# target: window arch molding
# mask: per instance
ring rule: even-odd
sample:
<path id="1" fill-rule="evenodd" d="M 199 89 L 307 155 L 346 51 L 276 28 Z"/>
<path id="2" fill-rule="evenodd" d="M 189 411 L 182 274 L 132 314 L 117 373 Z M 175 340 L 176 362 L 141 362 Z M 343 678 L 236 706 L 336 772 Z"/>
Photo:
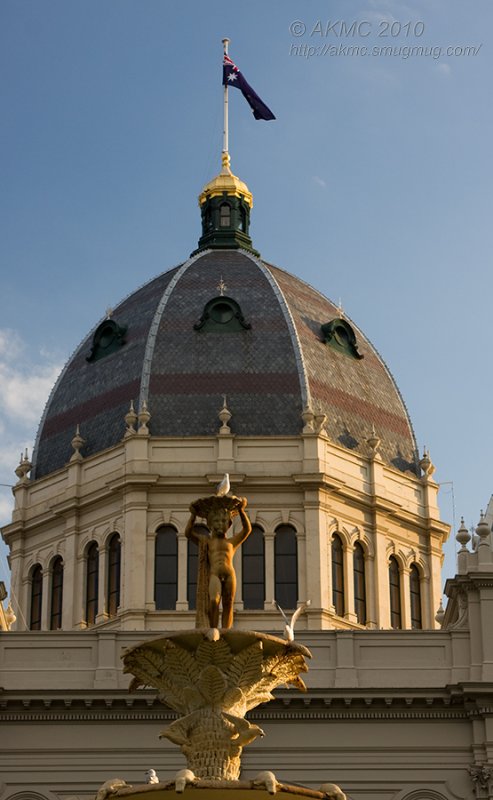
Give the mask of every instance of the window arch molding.
<path id="1" fill-rule="evenodd" d="M 448 800 L 447 796 L 435 790 L 420 787 L 409 792 L 408 788 L 397 795 L 396 800 Z"/>
<path id="2" fill-rule="evenodd" d="M 46 794 L 42 794 L 29 790 L 24 791 L 20 791 L 8 796 L 7 795 L 6 800 L 56 800 L 55 796 L 50 792 Z"/>
<path id="3" fill-rule="evenodd" d="M 337 535 L 341 541 L 344 549 L 345 550 L 352 548 L 352 537 L 345 526 L 340 524 L 337 522 L 329 527 L 328 534 L 329 538 L 329 542 L 331 542 L 334 535 Z"/>
<path id="4" fill-rule="evenodd" d="M 100 551 L 105 547 L 105 539 L 104 535 L 98 534 L 94 531 L 88 531 L 81 541 L 78 550 L 78 559 L 85 559 L 87 555 L 87 551 L 89 546 L 94 542 L 97 544 Z"/>

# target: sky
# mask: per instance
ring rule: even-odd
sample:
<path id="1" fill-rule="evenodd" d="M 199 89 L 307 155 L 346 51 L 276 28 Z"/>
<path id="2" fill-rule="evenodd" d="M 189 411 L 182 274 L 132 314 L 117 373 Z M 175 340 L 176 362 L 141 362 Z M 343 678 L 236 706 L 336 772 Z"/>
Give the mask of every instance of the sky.
<path id="1" fill-rule="evenodd" d="M 429 448 L 439 484 L 442 518 L 457 528 L 462 514 L 468 527 L 476 524 L 493 491 L 491 416 L 493 377 L 490 360 L 492 275 L 492 143 L 493 5 L 490 0 L 412 0 L 328 0 L 232 3 L 159 0 L 2 0 L 0 7 L 0 272 L 0 484 L 0 525 L 10 520 L 15 467 L 25 446 L 31 453 L 40 416 L 56 377 L 74 349 L 108 309 L 151 278 L 186 259 L 201 233 L 197 197 L 203 185 L 219 171 L 222 140 L 221 39 L 229 36 L 231 57 L 277 118 L 274 122 L 255 121 L 240 92 L 230 91 L 230 149 L 233 171 L 246 182 L 255 197 L 250 234 L 263 257 L 304 279 L 337 303 L 377 347 L 396 379 L 409 411 L 420 447 Z M 453 532 L 445 548 L 444 580 L 454 574 L 456 545 Z M 5 546 L 0 557 L 0 578 L 9 583 Z"/>

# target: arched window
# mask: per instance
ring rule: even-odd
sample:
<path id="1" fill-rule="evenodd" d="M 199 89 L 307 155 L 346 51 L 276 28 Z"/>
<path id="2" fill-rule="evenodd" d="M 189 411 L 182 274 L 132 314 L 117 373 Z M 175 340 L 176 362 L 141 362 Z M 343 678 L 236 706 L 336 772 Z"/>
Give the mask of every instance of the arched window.
<path id="1" fill-rule="evenodd" d="M 343 552 L 343 547 L 340 535 L 334 534 L 332 538 L 331 552 L 332 566 L 332 601 L 335 609 L 335 613 L 340 616 L 344 616 L 345 608 L 345 598 Z"/>
<path id="2" fill-rule="evenodd" d="M 54 559 L 52 564 L 51 585 L 50 621 L 50 630 L 57 630 L 62 628 L 62 611 L 63 589 L 63 559 L 59 556 Z"/>
<path id="3" fill-rule="evenodd" d="M 121 542 L 119 534 L 115 533 L 110 538 L 108 547 L 107 588 L 107 614 L 111 617 L 116 615 L 120 602 L 121 564 Z"/>
<path id="4" fill-rule="evenodd" d="M 242 592 L 244 609 L 263 609 L 265 598 L 265 571 L 264 548 L 264 538 L 262 529 L 259 526 L 253 525 L 251 534 L 242 545 Z"/>
<path id="5" fill-rule="evenodd" d="M 187 599 L 190 610 L 196 610 L 196 605 L 197 578 L 198 574 L 198 547 L 193 541 L 189 539 L 187 545 Z M 194 526 L 194 531 L 199 535 L 209 536 L 209 529 L 204 525 L 198 524 Z"/>
<path id="6" fill-rule="evenodd" d="M 419 570 L 416 564 L 412 564 L 410 571 L 410 590 L 411 612 L 411 627 L 417 629 L 421 629 L 422 627 L 421 592 L 420 581 L 420 575 Z"/>
<path id="7" fill-rule="evenodd" d="M 394 556 L 391 555 L 389 563 L 389 575 L 390 597 L 390 616 L 391 628 L 398 629 L 402 627 L 400 591 L 400 575 L 398 562 Z"/>
<path id="8" fill-rule="evenodd" d="M 223 203 L 220 207 L 220 227 L 229 227 L 231 223 L 231 208 L 229 204 Z"/>
<path id="9" fill-rule="evenodd" d="M 155 606 L 157 610 L 174 610 L 176 606 L 177 594 L 178 545 L 177 538 L 177 532 L 173 526 L 165 525 L 157 530 L 155 542 Z"/>
<path id="10" fill-rule="evenodd" d="M 292 609 L 296 608 L 298 597 L 298 582 L 297 575 L 298 571 L 297 558 L 297 542 L 295 529 L 290 525 L 280 525 L 275 532 L 274 550 L 275 558 L 275 598 L 282 608 Z"/>
<path id="11" fill-rule="evenodd" d="M 43 576 L 42 567 L 38 564 L 33 567 L 31 574 L 31 597 L 30 620 L 30 630 L 41 630 L 42 591 Z"/>
<path id="12" fill-rule="evenodd" d="M 365 560 L 363 546 L 357 541 L 354 546 L 353 561 L 354 587 L 354 599 L 355 611 L 358 623 L 365 625 L 367 620 L 366 607 L 366 594 L 365 571 Z"/>
<path id="13" fill-rule="evenodd" d="M 99 549 L 96 542 L 92 542 L 87 549 L 86 562 L 86 623 L 89 625 L 95 624 L 98 610 L 99 574 Z"/>

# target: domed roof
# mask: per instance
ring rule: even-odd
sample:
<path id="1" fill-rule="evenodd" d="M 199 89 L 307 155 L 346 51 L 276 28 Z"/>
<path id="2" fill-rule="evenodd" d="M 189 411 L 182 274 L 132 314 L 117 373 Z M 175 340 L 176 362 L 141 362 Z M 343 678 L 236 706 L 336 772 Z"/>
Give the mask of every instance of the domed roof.
<path id="1" fill-rule="evenodd" d="M 223 394 L 232 415 L 230 426 L 234 434 L 244 436 L 298 435 L 303 428 L 302 412 L 308 405 L 316 414 L 326 414 L 325 430 L 335 443 L 362 453 L 368 452 L 365 440 L 370 436 L 373 424 L 381 441 L 380 452 L 384 461 L 400 470 L 416 471 L 416 445 L 410 420 L 395 382 L 376 350 L 356 327 L 340 319 L 337 307 L 303 281 L 243 250 L 205 250 L 146 284 L 122 302 L 113 312 L 112 319 L 92 330 L 69 361 L 53 389 L 41 422 L 34 454 L 33 478 L 38 478 L 66 465 L 73 451 L 70 443 L 78 424 L 86 442 L 82 455 L 89 456 L 119 443 L 125 432 L 124 417 L 133 399 L 137 407 L 145 400 L 152 416 L 149 425 L 152 436 L 211 436 L 217 433 Z"/>

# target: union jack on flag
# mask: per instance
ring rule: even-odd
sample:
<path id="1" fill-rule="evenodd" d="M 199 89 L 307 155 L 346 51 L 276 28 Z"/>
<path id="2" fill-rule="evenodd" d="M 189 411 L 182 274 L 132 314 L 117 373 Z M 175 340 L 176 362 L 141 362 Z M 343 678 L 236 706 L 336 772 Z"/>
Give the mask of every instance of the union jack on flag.
<path id="1" fill-rule="evenodd" d="M 227 54 L 224 54 L 223 67 L 223 85 L 239 88 L 252 110 L 255 119 L 272 120 L 276 119 L 272 112 L 256 93 L 248 83 L 238 68 Z"/>

